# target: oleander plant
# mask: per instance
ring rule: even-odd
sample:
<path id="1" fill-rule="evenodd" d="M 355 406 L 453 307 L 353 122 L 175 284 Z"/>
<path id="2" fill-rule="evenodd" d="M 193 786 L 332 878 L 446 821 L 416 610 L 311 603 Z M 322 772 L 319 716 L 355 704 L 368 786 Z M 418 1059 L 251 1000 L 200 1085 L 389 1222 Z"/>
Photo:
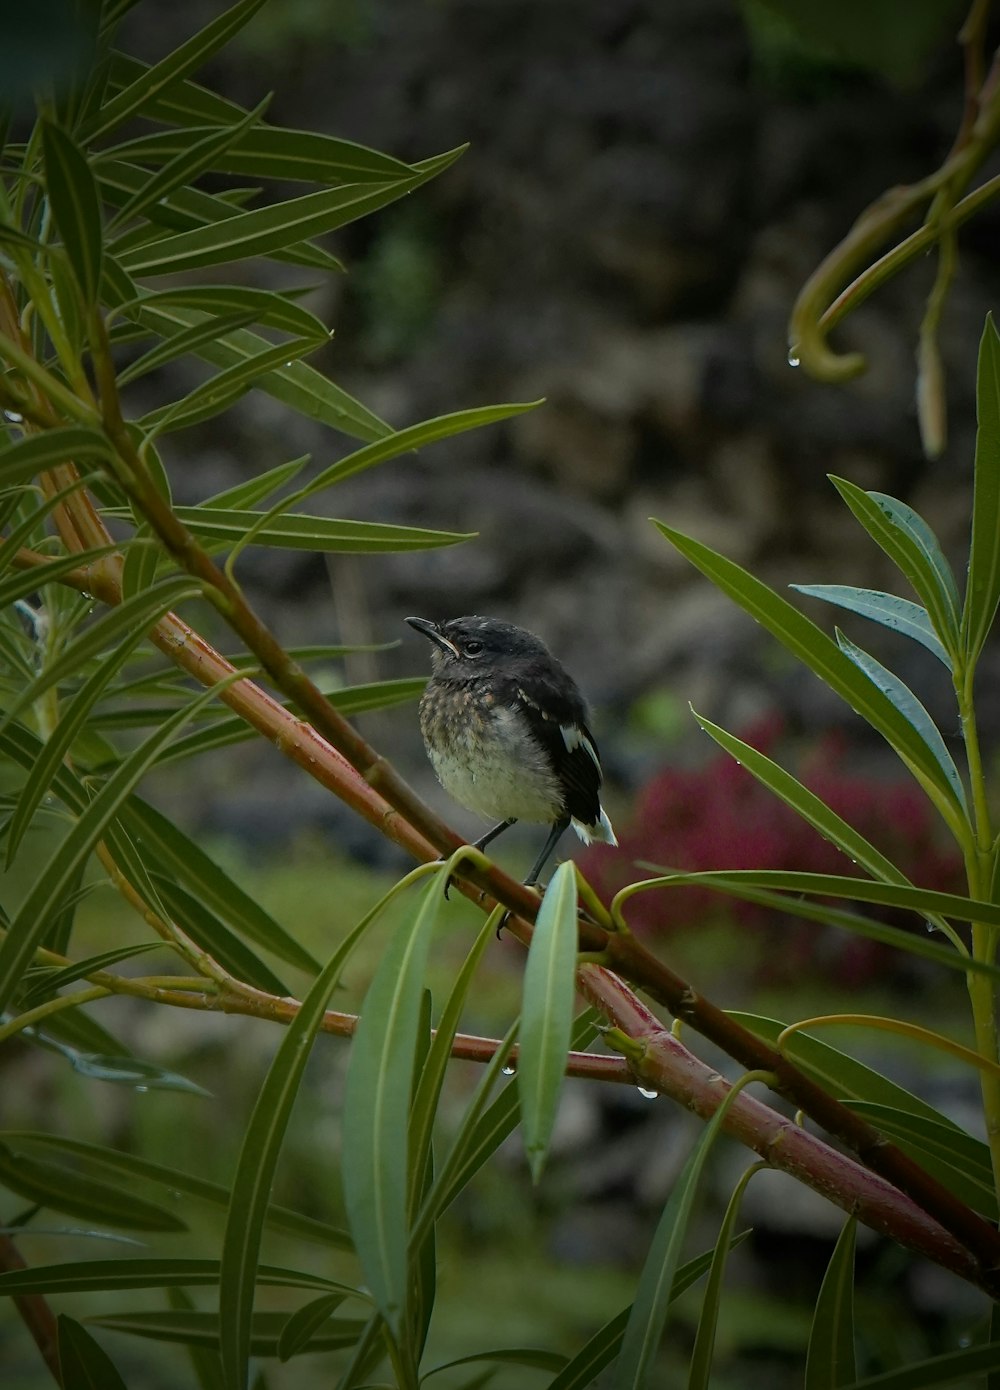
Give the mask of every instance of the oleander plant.
<path id="1" fill-rule="evenodd" d="M 964 591 L 927 522 L 900 500 L 833 480 L 860 526 L 897 566 L 906 596 L 813 582 L 801 590 L 911 638 L 950 673 L 960 738 L 947 743 L 915 692 L 844 634 L 827 632 L 741 567 L 658 521 L 662 536 L 883 737 L 952 843 L 964 877 L 956 892 L 918 882 L 802 780 L 700 713 L 696 723 L 775 798 L 837 849 L 845 872 L 635 866 L 603 897 L 571 862 L 559 866 L 541 898 L 462 842 L 349 721 L 354 714 L 415 700 L 419 678 L 351 685 L 329 675 L 344 647 L 286 648 L 249 602 L 240 579 L 257 547 L 377 555 L 469 542 L 462 533 L 332 517 L 338 484 L 380 464 L 531 408 L 527 403 L 474 408 L 393 429 L 320 369 L 331 330 L 307 305 L 307 286 L 342 269 L 320 238 L 444 176 L 460 150 L 409 163 L 322 133 L 284 128 L 203 85 L 195 74 L 255 15 L 263 0 L 241 0 L 157 62 L 140 61 L 115 45 L 130 0 L 91 5 L 72 73 L 6 122 L 0 161 L 0 836 L 7 871 L 0 936 L 0 1289 L 4 1343 L 23 1347 L 31 1386 L 341 1386 L 615 1386 L 661 1385 L 675 1299 L 700 1288 L 696 1333 L 681 1352 L 691 1390 L 710 1385 L 729 1254 L 747 1235 L 739 1214 L 746 1189 L 768 1167 L 817 1193 L 844 1217 L 800 1352 L 806 1387 L 975 1385 L 1000 1372 L 1000 1330 L 989 1313 L 1000 1292 L 1000 1065 L 997 1043 L 1000 836 L 977 720 L 976 675 L 1000 601 L 1000 338 L 988 318 L 980 349 L 974 507 Z M 543 1193 L 565 1075 L 597 1087 L 638 1086 L 704 1121 L 662 1207 L 628 1300 L 604 1308 L 580 1296 L 576 1345 L 525 1346 L 495 1318 L 478 1344 L 440 1355 L 441 1238 L 452 1206 L 501 1162 L 517 1132 L 525 1168 Z M 723 1007 L 699 993 L 631 926 L 692 885 L 792 918 L 915 956 L 937 980 L 965 980 L 974 1046 L 907 1018 L 837 1012 L 784 1021 Z M 350 895 L 331 890 L 321 953 L 185 824 L 184 799 L 202 762 L 257 738 L 409 855 L 416 867 L 350 918 Z M 867 1227 L 902 1261 L 926 1260 L 980 1309 L 976 1327 L 930 1358 L 909 1346 L 875 1349 L 855 1335 L 855 1239 Z M 223 413 L 251 390 L 323 427 L 336 461 L 280 459 L 225 492 L 174 503 L 179 433 Z M 180 1129 L 101 1125 L 101 1095 L 113 1089 L 125 1106 L 206 1105 L 203 1089 L 161 1061 L 150 1021 L 164 1018 L 172 1035 L 214 1014 L 232 1171 L 223 1183 L 181 1158 Z M 826 1038 L 844 1026 L 892 1033 L 914 1062 L 942 1052 L 979 1086 L 982 1119 L 969 1129 Z M 495 1039 L 461 1029 L 499 927 L 525 948 L 516 1005 Z M 309 1133 L 322 1179 L 280 1201 L 284 1143 L 309 1066 L 328 1107 Z M 750 1154 L 708 1248 L 693 1222 L 706 1171 L 741 1144 Z M 445 1271 L 471 1312 L 482 1299 L 476 1249 L 462 1250 Z M 83 931 L 84 908 L 110 885 L 126 912 Z M 45 1127 L 17 1127 L 28 1087 L 52 1092 Z M 160 367 L 183 362 L 194 385 L 177 399 L 162 398 Z M 176 815 L 157 809 L 143 793 L 169 768 Z M 459 909 L 478 923 L 456 955 L 446 920 Z M 257 1072 L 249 1095 L 234 1086 L 236 1051 Z M 472 1085 L 449 1087 L 458 1060 L 479 1068 Z M 357 1003 L 349 991 L 367 951 L 369 983 Z M 447 974 L 431 966 L 447 937 Z"/>

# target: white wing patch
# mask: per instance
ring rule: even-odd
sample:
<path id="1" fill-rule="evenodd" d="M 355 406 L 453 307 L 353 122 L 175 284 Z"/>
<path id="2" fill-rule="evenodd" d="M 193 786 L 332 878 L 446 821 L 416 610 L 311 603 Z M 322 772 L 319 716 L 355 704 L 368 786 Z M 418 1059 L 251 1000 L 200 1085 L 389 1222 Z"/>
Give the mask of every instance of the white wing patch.
<path id="1" fill-rule="evenodd" d="M 583 746 L 600 774 L 601 767 L 597 753 L 591 741 L 577 724 L 570 725 L 560 725 L 560 730 L 567 752 L 571 753 L 578 747 Z"/>

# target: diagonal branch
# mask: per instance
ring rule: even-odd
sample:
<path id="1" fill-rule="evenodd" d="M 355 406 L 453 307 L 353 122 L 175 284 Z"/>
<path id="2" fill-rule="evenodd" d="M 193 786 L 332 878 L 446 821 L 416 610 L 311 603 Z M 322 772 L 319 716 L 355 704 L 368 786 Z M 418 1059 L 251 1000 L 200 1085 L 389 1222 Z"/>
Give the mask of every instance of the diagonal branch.
<path id="1" fill-rule="evenodd" d="M 330 704 L 252 609 L 238 586 L 223 572 L 178 519 L 157 488 L 132 440 L 121 413 L 114 367 L 102 318 L 93 314 L 92 339 L 105 433 L 116 451 L 115 477 L 175 562 L 203 585 L 204 591 L 277 687 L 307 716 L 305 724 L 246 678 L 234 684 L 222 698 L 277 746 L 392 839 L 423 861 L 453 852 L 463 842 Z M 579 925 L 580 948 L 646 991 L 748 1069 L 773 1072 L 777 1090 L 858 1155 L 862 1161 L 908 1195 L 975 1255 L 983 1285 L 1000 1288 L 1000 1234 L 864 1120 L 837 1101 L 773 1048 L 708 1001 L 637 942 L 628 932 L 609 932 L 582 918 Z M 510 929 L 522 941 L 529 939 L 539 897 L 491 865 L 462 867 L 463 891 L 481 903 L 499 901 L 514 914 Z M 192 629 L 170 614 L 151 634 L 155 644 L 201 683 L 213 683 L 233 668 Z M 66 499 L 62 537 L 72 551 L 108 539 L 101 520 L 81 488 Z M 121 567 L 104 560 L 97 565 L 88 590 L 110 604 L 121 600 Z"/>
<path id="2" fill-rule="evenodd" d="M 849 1146 L 867 1165 L 908 1196 L 974 1254 L 982 1270 L 976 1279 L 991 1284 L 1000 1261 L 1000 1234 L 865 1121 L 813 1082 L 782 1054 L 712 1004 L 626 932 L 607 933 L 590 923 L 580 922 L 581 946 L 601 954 L 616 972 L 638 986 L 748 1069 L 764 1069 L 775 1073 L 777 1090 L 828 1132 Z M 334 747 L 252 682 L 246 679 L 224 690 L 222 698 L 281 751 L 421 861 L 433 859 L 439 847 L 415 830 L 410 821 L 370 786 Z M 214 683 L 232 667 L 198 634 L 171 613 L 151 633 L 159 648 L 206 686 Z M 487 881 L 492 896 L 519 915 L 508 924 L 511 932 L 526 942 L 538 899 L 495 867 L 476 875 Z M 591 979 L 587 997 L 612 1018 L 626 999 L 636 1011 L 643 1007 L 613 974 L 587 975 L 594 967 L 584 966 L 580 979 Z M 242 995 L 214 997 L 204 1006 L 283 1019 L 286 1002 L 266 996 L 268 1008 Z M 110 603 L 120 602 L 121 593 L 105 571 L 92 578 L 80 570 L 65 579 Z M 44 558 L 22 550 L 15 560 L 22 567 L 44 563 Z M 460 880 L 463 890 L 480 902 L 484 895 Z M 628 1015 L 636 1020 L 654 1017 L 640 1012 Z M 183 1001 L 190 1007 L 199 1007 L 190 996 Z"/>

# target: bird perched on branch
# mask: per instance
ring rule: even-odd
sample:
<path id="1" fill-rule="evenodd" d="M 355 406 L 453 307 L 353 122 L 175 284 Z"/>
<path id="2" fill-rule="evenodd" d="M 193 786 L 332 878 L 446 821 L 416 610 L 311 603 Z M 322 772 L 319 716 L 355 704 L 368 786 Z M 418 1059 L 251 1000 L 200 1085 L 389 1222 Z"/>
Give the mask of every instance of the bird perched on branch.
<path id="1" fill-rule="evenodd" d="M 432 642 L 432 675 L 420 703 L 420 725 L 428 755 L 442 785 L 461 805 L 486 818 L 500 821 L 474 844 L 480 850 L 518 820 L 550 824 L 550 833 L 525 883 L 533 886 L 563 833 L 571 824 L 585 844 L 595 840 L 617 845 L 612 825 L 600 802 L 602 771 L 596 743 L 588 728 L 586 703 L 572 678 L 535 635 L 512 624 L 481 616 L 465 616 L 441 622 L 411 616 L 405 621 Z"/>

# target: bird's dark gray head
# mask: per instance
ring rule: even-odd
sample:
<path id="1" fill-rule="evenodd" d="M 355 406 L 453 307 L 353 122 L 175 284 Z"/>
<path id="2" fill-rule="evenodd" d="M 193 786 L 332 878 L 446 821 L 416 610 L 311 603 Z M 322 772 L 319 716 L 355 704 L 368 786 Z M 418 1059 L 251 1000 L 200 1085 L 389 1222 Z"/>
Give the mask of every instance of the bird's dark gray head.
<path id="1" fill-rule="evenodd" d="M 548 662 L 552 659 L 545 645 L 533 634 L 515 625 L 488 617 L 470 615 L 439 622 L 417 617 L 408 617 L 405 622 L 432 641 L 432 666 L 435 676 L 456 679 L 465 679 L 512 666 L 526 660 L 542 658 Z"/>

